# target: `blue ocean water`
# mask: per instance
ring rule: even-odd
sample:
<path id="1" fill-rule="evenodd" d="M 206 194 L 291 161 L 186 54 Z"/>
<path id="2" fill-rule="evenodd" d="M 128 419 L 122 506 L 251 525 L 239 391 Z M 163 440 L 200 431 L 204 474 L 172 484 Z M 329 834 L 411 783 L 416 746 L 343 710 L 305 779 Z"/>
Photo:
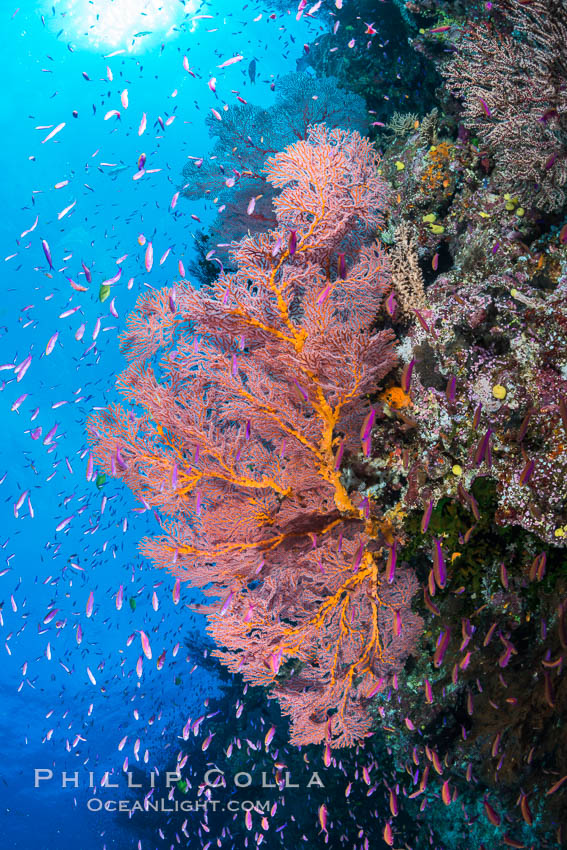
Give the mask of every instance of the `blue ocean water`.
<path id="1" fill-rule="evenodd" d="M 165 23 L 156 3 L 85 3 L 5 3 L 1 12 L 5 72 L 1 113 L 4 167 L 1 232 L 4 294 L 1 320 L 1 363 L 18 363 L 31 354 L 33 362 L 20 383 L 3 371 L 1 472 L 3 480 L 2 556 L 3 648 L 0 720 L 3 749 L 1 828 L 5 847 L 50 849 L 136 846 L 135 830 L 126 832 L 110 813 L 92 814 L 86 808 L 90 769 L 98 788 L 105 772 L 120 773 L 125 756 L 134 764 L 160 769 L 188 717 L 206 713 L 202 700 L 219 693 L 217 676 L 198 667 L 189 677 L 189 670 L 202 659 L 186 651 L 183 640 L 191 627 L 202 629 L 202 619 L 186 609 L 192 594 L 182 587 L 179 605 L 172 603 L 173 581 L 142 562 L 136 544 L 154 526 L 153 514 L 137 513 L 135 499 L 110 480 L 100 489 L 86 479 L 86 418 L 93 409 L 117 398 L 113 381 L 123 365 L 116 338 L 143 287 L 160 287 L 177 274 L 177 260 L 190 260 L 197 223 L 188 218 L 191 211 L 205 224 L 212 215 L 201 202 L 182 202 L 174 213 L 169 207 L 188 156 L 204 156 L 210 146 L 204 118 L 219 102 L 206 83 L 215 74 L 220 96 L 228 99 L 232 88 L 262 104 L 274 99 L 268 83 L 295 66 L 296 51 L 289 42 L 290 33 L 302 45 L 313 25 L 307 22 L 261 20 L 231 3 L 168 3 Z M 167 650 L 162 671 L 146 662 L 141 680 L 135 672 L 142 628 L 150 636 L 155 657 Z M 99 283 L 114 276 L 121 256 L 122 278 L 112 288 L 118 319 L 98 299 Z M 168 260 L 146 273 L 138 234 L 151 238 L 158 258 L 170 249 Z M 88 293 L 73 291 L 68 279 L 88 286 L 81 262 L 91 270 L 93 282 Z M 61 788 L 63 771 L 79 772 L 79 787 Z M 35 769 L 52 769 L 54 778 L 34 789 Z M 246 56 L 242 64 L 219 70 L 217 65 L 240 52 Z M 134 182 L 140 154 L 146 153 L 146 175 Z M 254 88 L 246 69 L 255 55 L 258 69 Z M 41 242 L 47 241 L 55 267 L 50 271 Z M 124 585 L 124 606 L 117 612 L 114 596 Z M 95 594 L 92 616 L 85 614 L 89 593 Z M 48 357 L 46 345 L 55 332 L 59 337 Z M 148 127 L 142 136 L 137 133 L 144 112 Z M 65 125 L 49 142 L 44 140 L 59 123 Z M 127 88 L 129 104 L 124 110 L 119 95 Z M 103 117 L 111 109 L 121 110 L 120 119 Z M 162 130 L 157 117 L 176 119 Z M 46 446 L 43 440 L 55 425 L 58 430 Z M 197 76 L 183 69 L 184 54 Z M 44 626 L 43 619 L 55 608 L 58 614 Z M 74 335 L 83 322 L 86 328 L 80 341 Z M 116 747 L 126 734 L 129 740 L 120 753 Z M 132 751 L 137 737 L 141 740 L 139 756 Z M 70 516 L 69 524 L 57 533 L 57 525 Z M 33 440 L 29 432 L 40 427 L 42 435 Z M 59 219 L 57 214 L 73 203 L 73 209 Z M 131 42 L 131 33 L 150 33 Z M 174 659 L 172 649 L 178 641 L 182 646 Z M 13 506 L 28 491 L 19 511 Z M 92 338 L 98 318 L 101 332 Z M 95 5 L 104 12 L 97 21 Z"/>

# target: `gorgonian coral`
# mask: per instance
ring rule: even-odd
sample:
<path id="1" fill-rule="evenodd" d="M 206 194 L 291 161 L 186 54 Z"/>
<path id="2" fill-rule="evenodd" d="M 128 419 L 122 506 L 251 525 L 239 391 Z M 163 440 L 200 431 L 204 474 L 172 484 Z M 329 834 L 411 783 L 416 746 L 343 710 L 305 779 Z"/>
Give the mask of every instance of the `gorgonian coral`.
<path id="1" fill-rule="evenodd" d="M 210 230 L 211 238 L 216 245 L 218 255 L 226 265 L 229 260 L 225 245 L 248 231 L 254 233 L 264 232 L 277 225 L 272 206 L 274 188 L 264 170 L 265 159 L 292 143 L 306 138 L 310 125 L 324 122 L 328 127 L 340 127 L 364 132 L 367 127 L 365 104 L 361 97 L 340 87 L 336 78 L 329 76 L 318 78 L 308 73 L 291 73 L 277 79 L 276 98 L 272 106 L 265 108 L 244 101 L 223 113 L 221 122 L 211 114 L 206 121 L 210 137 L 216 141 L 209 157 L 193 157 L 183 168 L 182 194 L 189 199 L 203 198 L 214 203 L 219 213 Z"/>
<path id="2" fill-rule="evenodd" d="M 412 572 L 396 562 L 392 525 L 376 504 L 348 491 L 340 472 L 343 452 L 369 451 L 374 412 L 362 397 L 375 388 L 396 362 L 393 332 L 373 329 L 373 321 L 391 282 L 387 259 L 372 235 L 380 224 L 387 188 L 378 173 L 379 158 L 371 144 L 357 133 L 317 125 L 306 137 L 266 161 L 267 180 L 280 191 L 274 202 L 277 229 L 244 238 L 233 249 L 236 272 L 222 274 L 205 295 L 186 282 L 141 297 L 121 342 L 131 364 L 117 384 L 135 410 L 113 405 L 90 420 L 89 427 L 96 462 L 130 486 L 147 505 L 161 510 L 163 535 L 143 541 L 142 551 L 160 566 L 219 600 L 208 609 L 211 633 L 225 649 L 215 652 L 231 670 L 241 672 L 246 680 L 268 686 L 292 721 L 291 741 L 297 744 L 326 740 L 331 746 L 351 745 L 369 733 L 373 722 L 367 708 L 372 695 L 385 686 L 413 648 L 422 621 L 409 608 L 418 584 Z"/>

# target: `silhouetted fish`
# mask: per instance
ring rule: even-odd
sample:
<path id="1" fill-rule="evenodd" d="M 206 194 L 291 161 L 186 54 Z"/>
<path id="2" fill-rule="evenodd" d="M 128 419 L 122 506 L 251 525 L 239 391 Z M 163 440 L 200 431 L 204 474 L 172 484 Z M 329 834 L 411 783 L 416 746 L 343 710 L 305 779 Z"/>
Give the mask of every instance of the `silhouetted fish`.
<path id="1" fill-rule="evenodd" d="M 249 77 L 252 84 L 255 84 L 256 70 L 256 60 L 254 59 L 253 58 L 249 65 L 248 70 Z"/>

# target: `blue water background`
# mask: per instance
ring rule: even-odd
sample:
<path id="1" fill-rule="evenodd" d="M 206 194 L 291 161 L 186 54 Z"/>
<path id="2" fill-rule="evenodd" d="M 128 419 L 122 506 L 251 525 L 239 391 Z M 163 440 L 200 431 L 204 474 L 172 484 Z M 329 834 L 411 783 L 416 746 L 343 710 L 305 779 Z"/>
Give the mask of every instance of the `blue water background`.
<path id="1" fill-rule="evenodd" d="M 188 675 L 195 661 L 183 647 L 185 632 L 205 624 L 186 607 L 194 596 L 184 587 L 177 608 L 172 602 L 172 577 L 153 568 L 137 554 L 138 539 L 157 530 L 153 514 L 135 512 L 139 505 L 122 486 L 109 480 L 100 491 L 86 479 L 86 419 L 93 409 L 115 399 L 114 380 L 124 364 L 116 342 L 126 316 L 143 288 L 167 285 L 178 276 L 177 263 L 190 261 L 197 214 L 205 225 L 212 215 L 203 203 L 180 200 L 174 213 L 169 208 L 187 156 L 200 156 L 210 149 L 204 118 L 212 107 L 236 103 L 232 88 L 252 102 L 267 105 L 274 101 L 268 82 L 294 68 L 305 41 L 312 40 L 319 24 L 280 15 L 274 22 L 260 6 L 214 1 L 198 11 L 213 16 L 190 27 L 144 37 L 136 52 L 105 59 L 113 48 L 93 47 L 72 28 L 77 15 L 63 15 L 65 6 L 15 1 L 1 8 L 3 75 L 0 137 L 2 141 L 2 212 L 0 230 L 3 294 L 0 310 L 0 364 L 18 364 L 31 352 L 33 364 L 19 383 L 11 370 L 2 370 L 0 468 L 3 499 L 0 570 L 10 568 L 0 579 L 3 623 L 0 633 L 0 732 L 3 747 L 0 816 L 3 846 L 20 850 L 137 846 L 131 833 L 122 835 L 113 817 L 86 812 L 88 770 L 94 770 L 97 786 L 105 770 L 119 772 L 126 755 L 134 765 L 133 742 L 141 738 L 139 759 L 149 750 L 148 767 L 161 766 L 187 717 L 203 713 L 203 699 L 218 692 L 215 678 L 199 669 Z M 117 273 L 117 259 L 126 253 L 120 281 L 111 288 L 119 318 L 97 299 L 100 283 Z M 139 629 L 148 633 L 154 654 L 139 680 L 134 668 L 141 651 Z M 145 272 L 139 233 L 153 241 L 155 260 L 151 274 Z M 81 787 L 61 790 L 61 772 L 80 772 Z M 55 779 L 34 790 L 34 769 L 52 768 Z M 161 169 L 134 182 L 139 154 L 147 154 L 146 169 Z M 31 518 L 26 500 L 15 517 L 14 503 L 28 489 L 35 517 Z M 246 60 L 224 70 L 215 66 L 239 52 Z M 246 70 L 252 57 L 258 59 L 256 84 L 252 86 Z M 40 241 L 48 241 L 55 268 L 51 274 Z M 46 343 L 57 330 L 60 336 L 51 355 L 45 356 Z M 121 583 L 126 597 L 121 611 L 116 610 L 115 597 Z M 42 144 L 49 131 L 63 121 L 67 125 L 51 140 Z M 163 132 L 157 121 L 158 115 L 176 118 Z M 90 591 L 94 593 L 94 613 L 88 619 L 85 610 Z M 87 294 L 73 291 L 67 278 L 89 287 Z M 53 425 L 58 424 L 52 446 L 42 442 Z M 101 319 L 101 331 L 88 354 L 97 318 Z M 121 119 L 103 120 L 106 111 L 119 108 Z M 182 68 L 185 54 L 198 77 L 194 78 Z M 140 138 L 137 127 L 146 111 L 148 128 Z M 128 88 L 129 109 L 121 108 L 120 92 Z M 56 215 L 75 200 L 77 206 L 59 221 Z M 155 659 L 166 648 L 165 666 L 158 672 Z M 91 269 L 93 282 L 87 285 L 80 261 Z M 87 324 L 82 342 L 73 336 L 82 322 Z M 46 626 L 42 620 L 54 606 L 59 612 Z M 70 525 L 56 533 L 56 525 L 73 514 Z M 216 75 L 218 99 L 206 85 Z M 182 26 L 185 6 L 173 2 Z M 28 394 L 17 411 L 10 410 L 17 397 Z M 35 442 L 29 432 L 40 425 L 43 433 Z M 178 640 L 183 646 L 174 660 L 171 649 Z M 80 622 L 84 635 L 79 647 L 75 633 Z M 79 311 L 61 320 L 60 314 L 77 306 Z M 38 216 L 34 232 L 19 238 Z M 124 735 L 129 737 L 122 753 L 116 747 Z M 156 612 L 151 605 L 154 589 L 160 602 Z M 172 250 L 162 266 L 158 260 L 168 248 Z M 87 676 L 87 665 L 97 680 L 94 686 Z"/>

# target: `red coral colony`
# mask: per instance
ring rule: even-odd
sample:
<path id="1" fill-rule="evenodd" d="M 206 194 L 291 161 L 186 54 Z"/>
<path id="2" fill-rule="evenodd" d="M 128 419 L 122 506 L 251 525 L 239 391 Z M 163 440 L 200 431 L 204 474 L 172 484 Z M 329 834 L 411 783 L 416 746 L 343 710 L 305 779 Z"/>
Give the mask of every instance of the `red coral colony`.
<path id="1" fill-rule="evenodd" d="M 291 742 L 297 745 L 321 741 L 332 747 L 351 746 L 369 735 L 374 720 L 368 710 L 373 695 L 386 688 L 415 645 L 423 621 L 409 607 L 419 583 L 406 564 L 397 564 L 394 519 L 372 500 L 348 489 L 340 470 L 343 454 L 369 453 L 376 413 L 367 398 L 397 363 L 392 330 L 376 328 L 375 318 L 392 285 L 388 260 L 376 237 L 388 188 L 378 172 L 379 158 L 371 143 L 357 133 L 315 125 L 306 137 L 266 161 L 266 177 L 279 193 L 274 201 L 277 229 L 243 238 L 232 250 L 236 272 L 222 272 L 210 290 L 198 291 L 187 280 L 140 298 L 121 343 L 130 364 L 117 383 L 133 410 L 113 404 L 89 421 L 94 458 L 109 473 L 124 480 L 145 505 L 161 512 L 162 536 L 142 541 L 142 550 L 152 561 L 216 599 L 208 610 L 209 630 L 220 648 L 214 652 L 229 669 L 255 684 L 267 686 L 291 720 Z"/>

